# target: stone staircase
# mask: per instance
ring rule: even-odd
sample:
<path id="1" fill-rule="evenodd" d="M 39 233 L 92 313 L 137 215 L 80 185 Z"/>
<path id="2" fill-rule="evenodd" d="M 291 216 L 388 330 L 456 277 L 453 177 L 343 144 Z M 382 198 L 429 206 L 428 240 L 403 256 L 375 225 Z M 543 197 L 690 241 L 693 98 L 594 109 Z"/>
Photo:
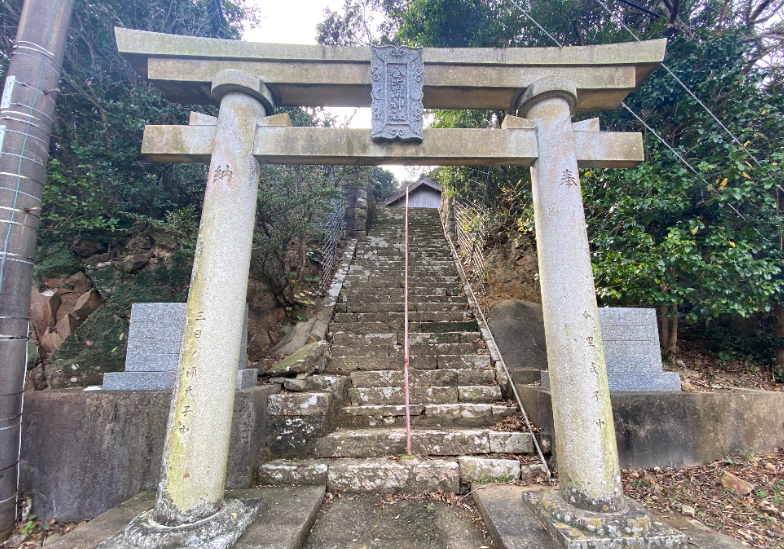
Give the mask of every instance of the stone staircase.
<path id="1" fill-rule="evenodd" d="M 533 452 L 533 443 L 528 433 L 497 431 L 489 428 L 518 411 L 504 402 L 487 347 L 470 307 L 442 229 L 437 209 L 413 209 L 409 211 L 409 262 L 410 402 L 413 458 L 406 456 L 403 325 L 404 319 L 404 209 L 384 208 L 377 210 L 377 220 L 367 239 L 358 243 L 330 325 L 331 345 L 324 373 L 306 377 L 305 392 L 270 395 L 270 432 L 264 461 L 259 470 L 260 485 L 327 483 L 328 489 L 340 492 L 461 492 L 473 481 L 483 478 L 533 476 L 542 474 L 541 466 L 521 466 L 519 456 Z"/>

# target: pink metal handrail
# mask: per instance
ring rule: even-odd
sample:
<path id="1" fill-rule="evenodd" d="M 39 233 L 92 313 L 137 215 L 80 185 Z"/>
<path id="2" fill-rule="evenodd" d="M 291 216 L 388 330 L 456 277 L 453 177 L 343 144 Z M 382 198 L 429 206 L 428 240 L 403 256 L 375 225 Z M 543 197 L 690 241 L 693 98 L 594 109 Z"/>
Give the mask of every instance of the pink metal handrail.
<path id="1" fill-rule="evenodd" d="M 410 414 L 409 395 L 409 379 L 408 372 L 410 356 L 409 355 L 409 336 L 408 313 L 408 297 L 409 293 L 408 288 L 408 220 L 409 198 L 408 187 L 406 187 L 405 216 L 405 242 L 404 247 L 405 251 L 404 260 L 404 274 L 405 278 L 404 289 L 404 344 L 405 348 L 404 371 L 405 397 L 406 426 L 407 448 L 408 455 L 412 454 L 411 439 Z"/>

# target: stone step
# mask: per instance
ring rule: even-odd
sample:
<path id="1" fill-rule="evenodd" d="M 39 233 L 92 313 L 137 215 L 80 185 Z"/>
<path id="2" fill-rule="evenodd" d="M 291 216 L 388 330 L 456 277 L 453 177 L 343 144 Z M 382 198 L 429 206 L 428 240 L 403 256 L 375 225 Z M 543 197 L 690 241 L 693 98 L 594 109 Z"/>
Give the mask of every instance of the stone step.
<path id="1" fill-rule="evenodd" d="M 404 312 L 404 304 L 402 300 L 399 302 L 367 302 L 359 299 L 351 302 L 336 303 L 335 307 L 335 311 L 339 313 L 372 313 L 395 312 Z M 459 311 L 470 312 L 470 307 L 464 299 L 462 302 L 437 301 L 427 302 L 409 301 L 409 312 L 413 311 L 424 312 L 452 312 Z"/>
<path id="2" fill-rule="evenodd" d="M 360 273 L 369 274 L 369 271 L 377 271 L 381 272 L 398 271 L 402 273 L 405 269 L 405 263 L 401 261 L 363 261 L 363 262 L 354 263 L 349 267 L 348 274 L 352 274 Z M 408 273 L 430 273 L 435 272 L 442 273 L 445 271 L 451 271 L 458 272 L 453 261 L 443 261 L 436 263 L 432 261 L 423 262 L 415 264 L 410 261 L 408 261 Z"/>
<path id="3" fill-rule="evenodd" d="M 421 292 L 417 287 L 409 287 L 409 305 L 441 303 L 460 304 L 468 305 L 467 299 L 462 293 L 462 287 L 438 288 L 428 288 Z M 370 292 L 366 289 L 352 288 L 343 288 L 340 295 L 339 302 L 355 304 L 359 302 L 372 303 L 404 303 L 404 291 L 402 287 L 390 290 Z"/>
<path id="4" fill-rule="evenodd" d="M 384 344 L 399 345 L 404 345 L 404 330 L 394 332 L 369 333 L 341 332 L 332 332 L 332 342 L 337 345 L 356 345 L 360 346 Z M 481 341 L 481 332 L 448 332 L 426 333 L 413 333 L 409 332 L 409 345 L 440 344 L 474 343 Z"/>
<path id="5" fill-rule="evenodd" d="M 404 287 L 404 278 L 368 277 L 351 276 L 345 279 L 343 283 L 343 288 L 379 289 L 376 291 L 383 291 L 383 289 L 396 289 Z M 431 281 L 426 281 L 409 278 L 409 293 L 416 293 L 415 290 L 428 288 L 457 288 L 458 293 L 462 289 L 462 285 L 457 277 L 450 277 L 444 276 Z"/>
<path id="6" fill-rule="evenodd" d="M 413 454 L 424 456 L 445 456 L 499 454 L 525 454 L 533 452 L 533 442 L 529 433 L 510 432 L 466 428 L 464 429 L 413 429 L 411 435 Z M 344 430 L 334 432 L 317 440 L 315 446 L 315 456 L 320 457 L 379 457 L 403 454 L 406 450 L 406 430 L 397 428 L 378 428 L 374 429 Z"/>
<path id="7" fill-rule="evenodd" d="M 451 404 L 425 405 L 410 405 L 411 425 L 418 427 L 486 427 L 491 426 L 517 413 L 517 408 L 504 405 L 465 403 Z M 358 429 L 378 427 L 405 427 L 405 405 L 370 405 L 368 406 L 348 406 L 341 408 L 338 423 L 343 429 Z"/>
<path id="8" fill-rule="evenodd" d="M 432 370 L 410 370 L 409 375 L 409 385 L 414 386 L 469 386 L 496 385 L 495 371 L 491 369 L 486 370 L 458 369 L 434 369 Z M 404 383 L 404 372 L 396 370 L 382 370 L 378 371 L 351 372 L 350 379 L 353 387 L 357 388 L 364 387 L 370 388 L 387 387 L 402 387 Z"/>
<path id="9" fill-rule="evenodd" d="M 413 386 L 409 387 L 410 403 L 419 404 L 453 404 L 461 402 L 466 403 L 492 403 L 502 400 L 502 395 L 499 385 L 458 386 L 455 384 L 448 386 Z M 405 404 L 405 389 L 401 386 L 390 386 L 368 387 L 362 386 L 348 388 L 348 397 L 351 403 L 356 406 L 379 405 L 398 405 Z"/>
<path id="10" fill-rule="evenodd" d="M 404 317 L 404 312 L 386 312 L 384 313 L 336 313 L 332 321 L 333 324 L 360 322 L 380 322 L 403 321 Z M 409 322 L 467 322 L 473 320 L 473 313 L 465 313 L 458 311 L 440 311 L 420 312 L 414 311 L 409 313 Z"/>
<path id="11" fill-rule="evenodd" d="M 453 259 L 451 252 L 445 245 L 437 248 L 424 249 L 417 247 L 409 247 L 409 261 L 413 260 L 428 261 L 432 260 L 445 261 Z M 404 249 L 399 249 L 395 247 L 379 248 L 381 247 L 370 250 L 357 250 L 355 257 L 370 259 L 376 258 L 383 259 L 391 259 L 391 258 L 403 260 L 405 255 Z"/>
<path id="12" fill-rule="evenodd" d="M 330 323 L 330 331 L 338 333 L 365 334 L 404 331 L 404 323 L 403 319 L 386 322 L 334 322 Z M 472 332 L 476 333 L 479 328 L 476 321 L 453 321 L 449 322 L 409 322 L 409 334 L 464 332 Z"/>
<path id="13" fill-rule="evenodd" d="M 472 482 L 504 477 L 509 481 L 545 476 L 543 465 L 522 465 L 517 459 L 496 459 L 474 456 L 462 456 L 458 458 L 415 458 L 393 459 L 389 457 L 373 458 L 348 458 L 313 460 L 275 460 L 262 463 L 257 471 L 260 485 L 277 486 L 304 485 L 325 485 L 332 493 L 410 493 L 414 494 L 429 493 L 459 493 L 468 491 Z"/>
<path id="14" fill-rule="evenodd" d="M 403 387 L 361 387 L 348 389 L 348 397 L 351 403 L 356 406 L 365 405 L 400 405 L 405 403 L 405 393 Z M 411 387 L 409 391 L 411 404 L 444 404 L 457 403 L 459 396 L 459 388 L 455 386 L 434 387 Z"/>
<path id="15" fill-rule="evenodd" d="M 327 364 L 325 372 L 346 374 L 356 371 L 403 370 L 404 364 L 404 355 L 388 356 L 342 356 L 334 355 Z M 491 368 L 491 359 L 489 355 L 483 354 L 475 354 L 471 355 L 446 355 L 410 356 L 409 368 L 419 370 L 431 370 L 440 368 L 447 369 L 458 369 L 481 370 Z M 333 353 L 340 352 L 340 348 L 333 347 Z"/>
<path id="16" fill-rule="evenodd" d="M 258 476 L 261 485 L 313 485 L 326 483 L 327 489 L 334 493 L 447 493 L 460 493 L 460 469 L 456 459 L 423 459 L 415 458 L 394 460 L 384 457 L 380 458 L 293 461 L 285 460 L 277 460 L 264 463 L 259 467 Z"/>
<path id="17" fill-rule="evenodd" d="M 410 357 L 446 355 L 470 355 L 483 354 L 486 349 L 485 341 L 468 343 L 454 343 L 410 345 Z M 335 356 L 374 357 L 404 357 L 404 351 L 401 345 L 393 344 L 369 345 L 344 345 L 334 344 L 331 353 Z M 444 366 L 451 368 L 455 366 Z"/>

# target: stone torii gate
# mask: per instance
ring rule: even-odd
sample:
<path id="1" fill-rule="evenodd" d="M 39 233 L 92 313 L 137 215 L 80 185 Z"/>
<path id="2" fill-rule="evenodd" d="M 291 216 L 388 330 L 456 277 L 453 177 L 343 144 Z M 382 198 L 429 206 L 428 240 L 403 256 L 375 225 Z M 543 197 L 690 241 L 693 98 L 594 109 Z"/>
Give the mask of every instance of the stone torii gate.
<path id="1" fill-rule="evenodd" d="M 202 162 L 210 165 L 187 310 L 187 318 L 169 421 L 160 483 L 155 509 L 135 519 L 115 546 L 152 546 L 151 539 L 201 539 L 206 547 L 229 547 L 257 514 L 254 502 L 223 501 L 229 435 L 254 222 L 259 163 L 288 164 L 518 165 L 531 166 L 539 265 L 561 489 L 527 496 L 526 503 L 563 547 L 626 547 L 677 547 L 684 540 L 623 496 L 581 192 L 578 168 L 629 168 L 644 160 L 641 134 L 600 132 L 598 118 L 572 124 L 572 113 L 616 108 L 664 60 L 665 40 L 573 48 L 471 49 L 328 47 L 266 44 L 165 35 L 117 28 L 118 50 L 171 101 L 195 104 L 220 103 L 218 118 L 192 113 L 189 126 L 147 126 L 141 151 L 155 162 Z M 287 115 L 273 115 L 275 106 L 373 106 L 374 132 L 363 129 L 292 127 Z M 498 109 L 517 114 L 506 116 L 502 129 L 422 129 L 422 109 Z"/>

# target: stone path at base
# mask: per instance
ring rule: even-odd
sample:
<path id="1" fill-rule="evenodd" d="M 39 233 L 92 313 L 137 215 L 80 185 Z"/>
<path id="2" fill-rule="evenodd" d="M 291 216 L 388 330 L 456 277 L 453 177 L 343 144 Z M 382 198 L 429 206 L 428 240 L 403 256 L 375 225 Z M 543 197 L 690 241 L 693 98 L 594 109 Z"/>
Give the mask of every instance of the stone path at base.
<path id="1" fill-rule="evenodd" d="M 481 486 L 474 485 L 472 496 L 481 514 L 488 531 L 495 544 L 495 549 L 559 549 L 558 545 L 543 528 L 540 522 L 523 504 L 522 495 L 524 491 L 542 488 L 534 486 L 525 487 L 505 484 Z M 742 549 L 746 546 L 735 540 L 714 531 L 698 521 L 679 515 L 666 517 L 654 512 L 654 519 L 659 520 L 680 531 L 687 536 L 687 547 L 697 549 Z"/>
<path id="2" fill-rule="evenodd" d="M 261 509 L 257 518 L 245 531 L 238 541 L 234 544 L 233 549 L 300 549 L 319 510 L 325 491 L 325 486 L 303 486 L 282 488 L 266 487 L 226 491 L 226 498 L 253 499 L 262 499 Z M 97 517 L 54 542 L 46 545 L 47 549 L 93 549 L 104 540 L 122 531 L 132 519 L 153 506 L 155 502 L 155 492 L 143 492 Z"/>
<path id="3" fill-rule="evenodd" d="M 379 504 L 382 500 L 379 496 L 362 494 L 351 497 L 344 496 L 322 506 L 303 549 L 467 549 L 494 548 L 491 540 L 484 541 L 482 532 L 473 521 L 479 516 L 458 507 L 453 507 L 441 502 L 416 501 L 404 500 L 382 508 Z"/>

